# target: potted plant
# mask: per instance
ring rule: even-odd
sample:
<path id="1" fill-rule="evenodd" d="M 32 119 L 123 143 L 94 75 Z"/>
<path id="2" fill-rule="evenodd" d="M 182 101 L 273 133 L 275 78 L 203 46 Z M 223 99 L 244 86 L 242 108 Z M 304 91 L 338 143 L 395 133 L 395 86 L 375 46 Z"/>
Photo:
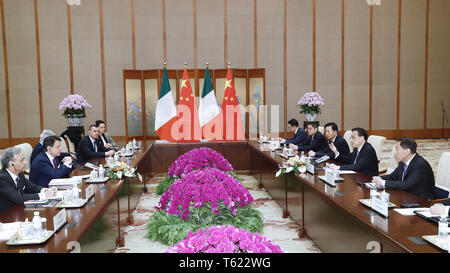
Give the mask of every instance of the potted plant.
<path id="1" fill-rule="evenodd" d="M 60 104 L 58 109 L 63 111 L 63 116 L 67 119 L 69 126 L 81 126 L 85 117 L 86 117 L 85 108 L 92 108 L 92 106 L 87 102 L 83 96 L 75 94 L 66 97 Z"/>
<path id="2" fill-rule="evenodd" d="M 320 106 L 324 106 L 324 101 L 322 97 L 316 92 L 308 92 L 298 101 L 298 105 L 302 107 L 301 108 L 300 114 L 304 113 L 307 121 L 316 121 L 317 117 L 317 115 L 321 113 L 321 111 Z"/>

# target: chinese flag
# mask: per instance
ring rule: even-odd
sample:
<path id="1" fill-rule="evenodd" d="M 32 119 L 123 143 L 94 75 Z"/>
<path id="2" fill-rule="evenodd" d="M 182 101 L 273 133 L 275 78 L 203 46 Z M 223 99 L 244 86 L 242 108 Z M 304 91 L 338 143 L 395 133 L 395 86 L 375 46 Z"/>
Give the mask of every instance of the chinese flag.
<path id="1" fill-rule="evenodd" d="M 231 141 L 244 140 L 245 136 L 243 126 L 242 117 L 235 89 L 233 80 L 231 74 L 231 70 L 229 67 L 228 70 L 227 77 L 224 95 L 222 105 L 221 113 L 223 120 L 223 128 L 224 140 Z"/>
<path id="2" fill-rule="evenodd" d="M 199 122 L 198 111 L 195 105 L 194 95 L 192 89 L 189 79 L 186 67 L 185 66 L 183 77 L 179 101 L 177 109 L 178 119 L 174 127 L 175 133 L 179 132 L 179 142 L 196 142 L 200 141 L 202 134 L 201 128 Z"/>

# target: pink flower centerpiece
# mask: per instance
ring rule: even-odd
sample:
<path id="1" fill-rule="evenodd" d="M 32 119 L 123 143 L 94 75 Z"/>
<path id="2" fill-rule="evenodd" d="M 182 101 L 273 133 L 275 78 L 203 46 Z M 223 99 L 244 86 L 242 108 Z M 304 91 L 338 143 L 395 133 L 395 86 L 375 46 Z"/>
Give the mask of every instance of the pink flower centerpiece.
<path id="1" fill-rule="evenodd" d="M 75 95 L 70 95 L 63 99 L 58 108 L 60 110 L 64 110 L 63 115 L 64 117 L 77 116 L 82 117 L 86 117 L 85 110 L 85 108 L 92 108 L 92 106 L 86 101 L 84 97 L 80 95 L 74 94 Z"/>
<path id="2" fill-rule="evenodd" d="M 188 233 L 185 239 L 170 247 L 166 253 L 283 253 L 280 247 L 261 235 L 257 233 L 252 233 L 243 229 L 228 225 L 223 225 L 221 226 L 212 226 L 205 229 L 199 229 L 196 233 L 188 232 Z"/>
<path id="3" fill-rule="evenodd" d="M 319 94 L 318 92 L 308 92 L 298 101 L 298 105 L 302 107 L 301 108 L 300 114 L 305 113 L 306 116 L 308 121 L 312 121 L 310 119 L 314 120 L 318 116 L 316 115 L 321 113 L 320 105 L 321 107 L 325 104 L 323 99 Z"/>
<path id="4" fill-rule="evenodd" d="M 165 211 L 169 214 L 176 214 L 183 220 L 188 218 L 191 206 L 198 208 L 211 204 L 212 213 L 219 214 L 219 206 L 223 204 L 228 209 L 236 216 L 237 208 L 242 208 L 249 205 L 253 202 L 253 198 L 247 189 L 243 186 L 234 178 L 229 174 L 217 169 L 209 168 L 204 170 L 197 170 L 183 174 L 181 178 L 176 180 L 162 196 L 160 200 L 160 206 L 156 209 Z"/>

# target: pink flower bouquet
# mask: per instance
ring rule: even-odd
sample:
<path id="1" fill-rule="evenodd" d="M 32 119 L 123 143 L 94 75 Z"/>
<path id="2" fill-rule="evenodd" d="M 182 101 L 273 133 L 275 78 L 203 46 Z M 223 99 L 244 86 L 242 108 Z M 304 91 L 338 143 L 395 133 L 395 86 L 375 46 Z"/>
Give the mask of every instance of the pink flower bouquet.
<path id="1" fill-rule="evenodd" d="M 320 114 L 321 112 L 320 106 L 324 106 L 324 101 L 322 97 L 320 96 L 318 92 L 308 92 L 298 101 L 298 105 L 301 106 L 302 111 L 301 109 L 300 113 L 304 113 L 315 114 L 315 113 Z"/>
<path id="2" fill-rule="evenodd" d="M 283 253 L 280 247 L 257 233 L 252 233 L 246 230 L 229 225 L 224 225 L 220 226 L 211 226 L 205 229 L 199 229 L 196 233 L 188 232 L 188 233 L 185 239 L 170 247 L 166 253 Z"/>
<path id="3" fill-rule="evenodd" d="M 60 110 L 64 110 L 63 115 L 64 117 L 77 116 L 82 117 L 86 117 L 85 110 L 85 108 L 92 108 L 92 106 L 86 101 L 84 97 L 80 95 L 74 94 L 75 95 L 70 95 L 63 99 L 58 108 Z"/>

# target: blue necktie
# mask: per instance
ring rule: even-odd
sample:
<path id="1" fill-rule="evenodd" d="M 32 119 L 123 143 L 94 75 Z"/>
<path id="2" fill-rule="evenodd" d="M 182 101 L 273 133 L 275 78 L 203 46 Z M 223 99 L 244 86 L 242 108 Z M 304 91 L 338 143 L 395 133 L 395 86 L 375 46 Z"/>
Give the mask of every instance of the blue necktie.
<path id="1" fill-rule="evenodd" d="M 402 182 L 404 179 L 405 175 L 408 165 L 404 164 L 404 169 L 402 177 Z"/>
<path id="2" fill-rule="evenodd" d="M 352 164 L 356 164 L 357 159 L 359 155 L 359 150 L 357 150 L 357 152 L 354 163 Z"/>
<path id="3" fill-rule="evenodd" d="M 94 150 L 96 153 L 97 151 L 97 147 L 95 141 L 93 142 Z"/>

